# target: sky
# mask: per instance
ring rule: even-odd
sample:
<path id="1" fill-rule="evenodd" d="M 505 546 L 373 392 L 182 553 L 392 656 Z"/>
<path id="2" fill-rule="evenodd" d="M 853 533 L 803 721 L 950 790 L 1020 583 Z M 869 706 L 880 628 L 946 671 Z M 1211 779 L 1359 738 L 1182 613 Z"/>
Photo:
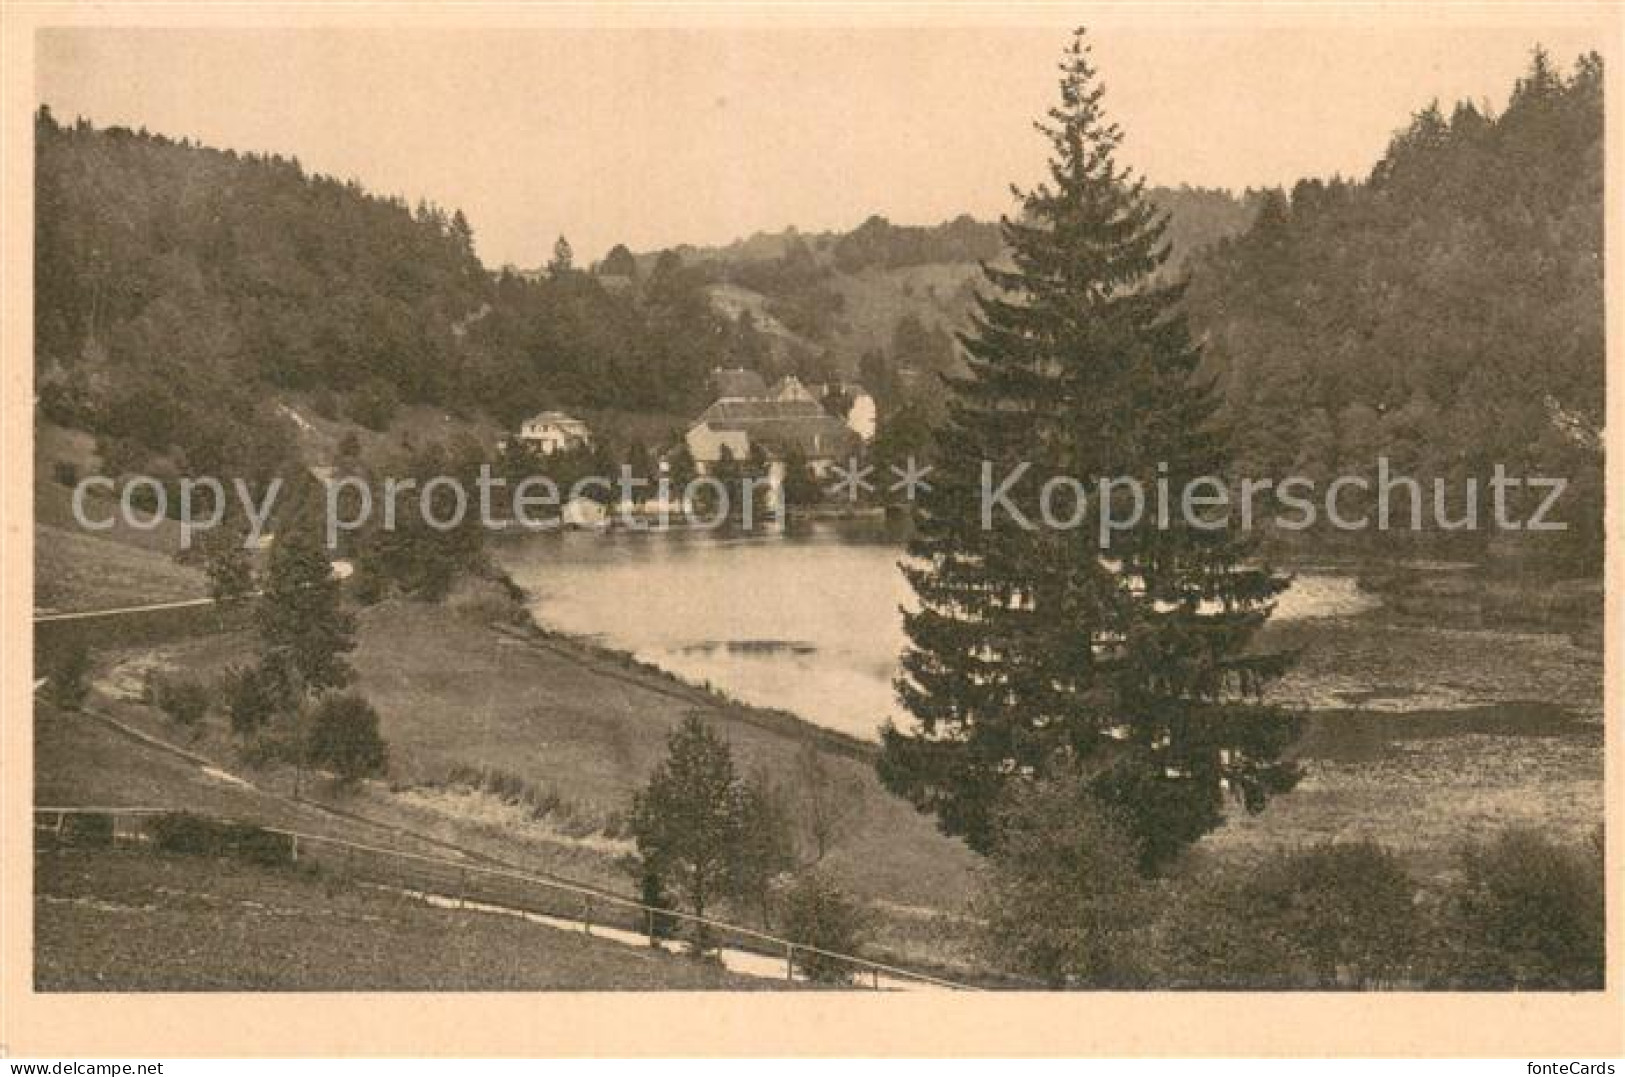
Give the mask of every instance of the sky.
<path id="1" fill-rule="evenodd" d="M 806 27 L 755 25 L 632 29 L 208 29 L 52 28 L 38 34 L 35 75 L 39 96 L 63 122 L 80 116 L 230 148 L 297 156 L 307 169 L 358 180 L 370 190 L 465 210 L 486 265 L 540 266 L 562 232 L 583 261 L 596 260 L 616 241 L 638 250 L 723 243 L 756 231 L 849 229 L 877 212 L 896 223 L 933 223 L 964 213 L 991 219 L 1011 208 L 1010 186 L 1040 179 L 1046 147 L 1031 125 L 1052 103 L 1065 26 Z M 1394 131 L 1431 100 L 1473 99 L 1500 108 L 1537 40 L 1566 68 L 1582 50 L 1611 51 L 1605 32 L 1560 14 L 1495 26 L 1385 19 L 1386 7 L 1372 6 L 1366 18 L 1325 25 L 1248 26 L 1238 19 L 1103 26 L 1091 33 L 1111 115 L 1126 131 L 1120 158 L 1153 183 L 1241 188 L 1292 183 L 1301 176 L 1366 175 Z"/>

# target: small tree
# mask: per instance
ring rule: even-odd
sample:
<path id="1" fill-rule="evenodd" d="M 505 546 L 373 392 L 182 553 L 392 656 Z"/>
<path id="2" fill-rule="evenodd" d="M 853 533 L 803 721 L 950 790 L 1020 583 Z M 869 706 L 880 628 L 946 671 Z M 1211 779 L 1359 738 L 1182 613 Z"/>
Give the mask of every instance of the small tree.
<path id="1" fill-rule="evenodd" d="M 47 698 L 65 710 L 76 711 L 81 708 L 89 692 L 88 676 L 91 668 L 90 650 L 80 638 L 72 637 L 50 651 L 44 664 L 45 688 Z"/>
<path id="2" fill-rule="evenodd" d="M 202 683 L 186 678 L 160 677 L 154 684 L 152 690 L 153 702 L 172 719 L 178 723 L 189 728 L 197 726 L 207 714 L 210 701 L 209 693 Z"/>
<path id="3" fill-rule="evenodd" d="M 797 878 L 783 897 L 784 931 L 789 939 L 801 947 L 816 947 L 817 951 L 798 948 L 793 951 L 793 964 L 807 979 L 821 983 L 848 983 L 856 970 L 852 966 L 830 954 L 856 954 L 861 947 L 867 926 L 863 910 L 842 890 L 820 874 L 809 872 Z"/>
<path id="4" fill-rule="evenodd" d="M 228 669 L 222 679 L 222 693 L 233 731 L 241 736 L 250 736 L 266 726 L 276 714 L 285 712 L 291 708 L 292 702 L 287 676 L 274 661 L 263 661 L 254 665 Z"/>
<path id="5" fill-rule="evenodd" d="M 1494 989 L 1521 988 L 1595 989 L 1603 986 L 1605 947 L 1605 891 L 1600 830 L 1586 847 L 1565 846 L 1535 831 L 1513 829 L 1485 843 L 1466 846 L 1459 854 L 1461 879 L 1451 896 L 1445 932 L 1456 950 L 1446 961 L 1445 976 L 1463 986 Z"/>
<path id="6" fill-rule="evenodd" d="M 309 730 L 308 754 L 311 764 L 332 770 L 346 785 L 362 778 L 382 773 L 387 763 L 387 746 L 379 731 L 379 716 L 369 702 L 357 693 L 342 693 L 324 696 L 313 709 Z"/>
<path id="7" fill-rule="evenodd" d="M 703 917 L 711 903 L 730 889 L 730 875 L 746 824 L 746 796 L 735 772 L 729 748 L 697 714 L 689 714 L 668 739 L 668 757 L 656 769 L 646 787 L 634 795 L 630 814 L 631 826 L 644 867 L 677 886 L 696 916 Z M 705 927 L 697 928 L 696 949 L 705 949 Z"/>
<path id="8" fill-rule="evenodd" d="M 772 783 L 767 774 L 759 772 L 741 786 L 740 793 L 741 828 L 730 861 L 729 896 L 755 907 L 764 926 L 770 923 L 770 897 L 773 880 L 793 867 L 795 862 L 795 845 L 790 818 L 790 809 L 783 791 Z"/>
<path id="9" fill-rule="evenodd" d="M 205 544 L 205 570 L 209 584 L 210 595 L 218 602 L 224 602 L 250 594 L 254 590 L 255 581 L 252 560 L 246 548 L 243 532 L 236 528 L 224 528 L 209 532 Z"/>
<path id="10" fill-rule="evenodd" d="M 781 493 L 785 507 L 802 507 L 815 504 L 823 497 L 823 492 L 806 459 L 799 447 L 793 446 L 786 451 L 783 461 L 783 476 Z"/>
<path id="11" fill-rule="evenodd" d="M 1120 985 L 1132 980 L 1136 966 L 1137 935 L 1146 911 L 1145 889 L 1136 869 L 1140 851 L 1115 811 L 1095 799 L 1071 759 L 1058 759 L 1043 777 L 1010 783 L 995 813 L 995 843 L 991 866 L 978 907 L 985 921 L 984 947 L 998 966 L 1037 976 L 1052 984 Z"/>
<path id="12" fill-rule="evenodd" d="M 796 828 L 801 860 L 807 864 L 819 864 L 851 830 L 863 806 L 864 788 L 862 783 L 841 781 L 837 764 L 810 739 L 797 752 L 791 789 L 792 817 Z"/>
<path id="13" fill-rule="evenodd" d="M 353 673 L 344 655 L 355 648 L 355 618 L 343 607 L 341 594 L 329 561 L 314 530 L 301 520 L 284 520 L 274 542 L 259 614 L 261 634 L 269 656 L 288 672 L 295 696 L 345 686 Z"/>

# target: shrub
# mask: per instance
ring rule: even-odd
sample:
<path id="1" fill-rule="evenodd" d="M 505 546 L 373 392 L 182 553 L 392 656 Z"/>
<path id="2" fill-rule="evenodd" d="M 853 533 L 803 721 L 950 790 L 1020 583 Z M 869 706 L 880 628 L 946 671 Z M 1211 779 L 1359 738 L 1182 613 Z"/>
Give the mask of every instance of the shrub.
<path id="1" fill-rule="evenodd" d="M 1176 987 L 1288 989 L 1372 986 L 1415 976 L 1424 932 L 1415 901 L 1418 888 L 1396 855 L 1373 842 L 1327 843 L 1274 856 L 1249 870 L 1233 867 L 1192 872 L 1169 882 L 1170 895 L 1158 924 L 1159 978 Z"/>
<path id="2" fill-rule="evenodd" d="M 88 676 L 91 666 L 89 649 L 80 639 L 69 639 L 48 653 L 42 674 L 47 678 L 46 695 L 52 702 L 66 710 L 76 711 L 82 706 L 89 692 Z"/>
<path id="3" fill-rule="evenodd" d="M 1370 986 L 1411 974 L 1422 934 L 1416 907 L 1417 886 L 1396 854 L 1372 841 L 1343 843 L 1324 843 L 1268 861 L 1247 890 L 1253 915 L 1284 939 L 1288 947 L 1302 958 L 1319 986 Z"/>
<path id="4" fill-rule="evenodd" d="M 225 700 L 233 731 L 241 736 L 247 737 L 262 729 L 275 714 L 291 705 L 290 694 L 285 675 L 275 666 L 262 663 L 254 666 L 230 668 L 222 679 L 221 694 Z"/>
<path id="5" fill-rule="evenodd" d="M 200 683 L 187 678 L 157 678 L 151 685 L 152 701 L 173 720 L 184 726 L 194 727 L 200 723 L 208 711 L 210 703 L 209 691 Z"/>
<path id="6" fill-rule="evenodd" d="M 77 486 L 79 479 L 78 467 L 74 462 L 58 460 L 52 463 L 52 477 L 57 484 L 71 488 Z"/>
<path id="7" fill-rule="evenodd" d="M 1137 979 L 1145 886 L 1137 871 L 1139 851 L 1117 814 L 1091 796 L 1085 778 L 1068 760 L 1059 759 L 1050 774 L 1036 780 L 1011 783 L 995 814 L 995 847 L 977 908 L 985 923 L 982 948 L 1000 968 L 1040 977 L 1049 984 L 1123 985 Z"/>
<path id="8" fill-rule="evenodd" d="M 309 760 L 314 765 L 326 767 L 346 783 L 382 773 L 387 763 L 387 746 L 379 731 L 379 716 L 369 702 L 356 692 L 326 695 L 315 707 L 311 723 L 309 745 Z"/>
<path id="9" fill-rule="evenodd" d="M 507 803 L 527 808 L 534 819 L 540 820 L 552 815 L 563 814 L 569 807 L 556 791 L 538 787 L 517 774 L 489 766 L 475 766 L 459 763 L 448 769 L 444 784 L 490 795 Z"/>
<path id="10" fill-rule="evenodd" d="M 652 946 L 663 940 L 675 938 L 678 932 L 679 920 L 666 911 L 674 908 L 675 904 L 666 891 L 661 877 L 654 870 L 644 867 L 639 870 L 639 902 L 655 911 L 647 913 L 647 928 Z"/>
<path id="11" fill-rule="evenodd" d="M 363 426 L 375 431 L 383 431 L 393 422 L 400 405 L 399 396 L 394 387 L 382 380 L 374 379 L 355 391 L 349 399 L 347 411 L 349 417 Z"/>
<path id="12" fill-rule="evenodd" d="M 1280 934 L 1270 930 L 1250 913 L 1249 875 L 1238 867 L 1196 871 L 1166 880 L 1147 960 L 1154 963 L 1158 987 L 1177 988 L 1272 990 L 1302 989 L 1311 979 L 1300 957 Z"/>
<path id="13" fill-rule="evenodd" d="M 165 852 L 187 855 L 232 857 L 263 866 L 279 866 L 293 863 L 292 837 L 249 824 L 217 820 L 182 812 L 159 815 L 148 822 L 148 832 L 156 848 Z"/>
<path id="14" fill-rule="evenodd" d="M 810 980 L 821 983 L 848 983 L 857 970 L 851 964 L 828 955 L 832 953 L 857 955 L 868 927 L 863 910 L 843 891 L 816 872 L 809 872 L 796 879 L 781 898 L 785 936 L 801 946 L 816 947 L 824 953 L 796 948 L 791 956 L 795 967 Z"/>
<path id="15" fill-rule="evenodd" d="M 1482 989 L 1532 988 L 1593 989 L 1604 985 L 1605 893 L 1600 830 L 1589 846 L 1566 846 L 1532 830 L 1513 830 L 1484 843 L 1467 845 L 1459 851 L 1461 878 L 1447 897 L 1440 977 L 1458 986 Z"/>
<path id="16" fill-rule="evenodd" d="M 115 835 L 115 825 L 113 816 L 105 814 L 69 814 L 63 820 L 62 839 L 65 843 L 93 846 L 107 846 L 113 843 Z"/>

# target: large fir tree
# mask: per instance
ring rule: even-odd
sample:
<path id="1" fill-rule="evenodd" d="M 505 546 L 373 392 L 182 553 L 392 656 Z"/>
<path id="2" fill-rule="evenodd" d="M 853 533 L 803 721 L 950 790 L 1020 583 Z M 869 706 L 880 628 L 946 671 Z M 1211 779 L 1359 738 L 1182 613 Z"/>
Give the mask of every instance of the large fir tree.
<path id="1" fill-rule="evenodd" d="M 1280 756 L 1297 731 L 1296 719 L 1262 703 L 1260 690 L 1287 665 L 1283 656 L 1251 653 L 1247 646 L 1288 581 L 1253 562 L 1248 538 L 1235 529 L 1195 527 L 1178 516 L 1179 492 L 1188 478 L 1226 474 L 1227 446 L 1212 421 L 1215 402 L 1197 376 L 1199 357 L 1179 310 L 1180 287 L 1162 280 L 1167 222 L 1115 158 L 1121 131 L 1105 119 L 1089 46 L 1080 29 L 1061 62 L 1061 102 L 1038 127 L 1053 145 L 1049 181 L 1024 194 L 1021 219 L 1002 226 L 1014 265 L 985 270 L 990 286 L 963 341 L 970 372 L 953 380 L 954 398 L 939 438 L 935 486 L 919 503 L 918 533 L 905 568 L 920 605 L 906 620 L 909 646 L 897 688 L 919 727 L 884 731 L 883 780 L 979 850 L 993 845 L 993 807 L 1012 776 L 1033 774 L 1062 748 L 1084 761 L 1093 791 L 1127 820 L 1149 871 L 1221 822 L 1226 789 L 1253 811 L 1295 783 L 1298 771 Z M 1162 527 L 1152 511 L 1102 549 L 1095 527 L 1027 529 L 1000 508 L 985 528 L 984 465 L 998 486 L 1023 461 L 1032 467 L 1007 500 L 1036 524 L 1043 482 L 1051 475 L 1137 477 L 1153 510 L 1159 477 L 1174 491 L 1172 520 Z M 1064 496 L 1050 506 L 1065 514 Z"/>

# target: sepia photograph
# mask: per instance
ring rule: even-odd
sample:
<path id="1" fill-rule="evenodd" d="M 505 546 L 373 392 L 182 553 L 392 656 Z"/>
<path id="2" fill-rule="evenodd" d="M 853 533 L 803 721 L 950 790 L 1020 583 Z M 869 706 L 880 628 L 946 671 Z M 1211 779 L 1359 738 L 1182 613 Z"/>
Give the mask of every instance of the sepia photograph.
<path id="1" fill-rule="evenodd" d="M 673 1022 L 823 1014 L 805 1034 L 829 1054 L 890 1053 L 832 1015 L 1103 1007 L 1193 1016 L 1208 1054 L 1263 1054 L 1265 1039 L 1226 1036 L 1223 999 L 1264 1005 L 1595 1006 L 1620 999 L 1608 957 L 1606 98 L 1620 60 L 1618 6 L 249 7 L 60 5 L 7 14 L 6 988 L 18 1023 L 103 1005 L 294 1007 L 334 1034 L 377 1000 L 404 1054 L 486 1054 L 459 996 L 615 1024 L 646 1004 Z M 139 1041 L 153 1058 L 188 1055 L 186 1036 L 280 1044 L 227 1020 Z M 1622 1020 L 1587 1008 L 1578 1042 L 1619 1050 Z M 597 1053 L 588 1025 L 530 1030 L 561 1053 Z M 980 1032 L 989 1052 L 1050 1054 L 1045 1040 Z M 1431 1032 L 1370 1041 L 1427 1055 Z"/>

